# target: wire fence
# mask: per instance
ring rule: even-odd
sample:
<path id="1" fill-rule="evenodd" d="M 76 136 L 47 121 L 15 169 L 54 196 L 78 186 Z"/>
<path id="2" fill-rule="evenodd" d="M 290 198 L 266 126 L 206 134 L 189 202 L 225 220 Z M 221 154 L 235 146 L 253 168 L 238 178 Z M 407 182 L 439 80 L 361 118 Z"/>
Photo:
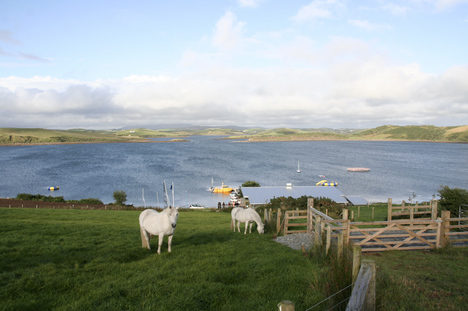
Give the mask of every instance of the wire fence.
<path id="1" fill-rule="evenodd" d="M 317 307 L 323 303 L 328 301 L 337 295 L 341 293 L 354 285 L 356 283 L 354 283 L 347 286 L 339 291 L 328 297 L 311 307 L 305 310 L 306 311 L 312 310 L 313 309 Z M 348 301 L 350 298 L 351 297 L 347 297 L 347 298 L 341 301 L 330 308 L 326 310 L 332 310 L 336 307 L 340 305 L 344 302 Z"/>

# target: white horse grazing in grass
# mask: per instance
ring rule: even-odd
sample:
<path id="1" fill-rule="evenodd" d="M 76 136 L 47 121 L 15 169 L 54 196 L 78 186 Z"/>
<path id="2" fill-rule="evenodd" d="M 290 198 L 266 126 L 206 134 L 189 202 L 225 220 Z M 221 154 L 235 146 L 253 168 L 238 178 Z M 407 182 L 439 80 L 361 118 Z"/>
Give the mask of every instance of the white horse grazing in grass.
<path id="1" fill-rule="evenodd" d="M 150 240 L 151 236 L 159 236 L 158 248 L 157 253 L 160 254 L 164 236 L 167 235 L 168 237 L 168 251 L 171 252 L 171 247 L 173 235 L 175 231 L 178 215 L 179 215 L 178 208 L 173 207 L 165 208 L 162 212 L 158 212 L 152 209 L 147 209 L 142 212 L 139 217 L 140 230 L 141 234 L 142 244 L 143 249 L 145 247 L 151 250 L 150 244 Z"/>
<path id="2" fill-rule="evenodd" d="M 256 222 L 257 226 L 257 229 L 260 234 L 264 234 L 264 226 L 259 215 L 255 210 L 251 208 L 245 209 L 238 207 L 232 209 L 231 215 L 232 219 L 231 224 L 231 229 L 234 229 L 234 233 L 236 230 L 236 221 L 238 221 L 237 224 L 238 231 L 240 232 L 240 223 L 243 222 L 245 223 L 245 230 L 244 234 L 246 234 L 248 225 L 250 222 L 250 228 L 249 233 L 251 233 L 253 222 Z"/>

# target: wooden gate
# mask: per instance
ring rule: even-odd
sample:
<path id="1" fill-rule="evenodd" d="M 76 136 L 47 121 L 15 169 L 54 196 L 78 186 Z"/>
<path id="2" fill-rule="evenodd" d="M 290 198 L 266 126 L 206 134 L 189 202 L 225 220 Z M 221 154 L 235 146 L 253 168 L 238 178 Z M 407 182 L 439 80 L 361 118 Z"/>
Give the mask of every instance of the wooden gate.
<path id="1" fill-rule="evenodd" d="M 363 252 L 394 250 L 410 250 L 433 249 L 439 248 L 441 241 L 441 220 L 415 220 L 411 221 L 405 220 L 398 221 L 366 222 L 358 222 L 348 223 L 346 238 L 348 242 L 351 241 L 353 245 L 357 245 L 361 246 Z"/>

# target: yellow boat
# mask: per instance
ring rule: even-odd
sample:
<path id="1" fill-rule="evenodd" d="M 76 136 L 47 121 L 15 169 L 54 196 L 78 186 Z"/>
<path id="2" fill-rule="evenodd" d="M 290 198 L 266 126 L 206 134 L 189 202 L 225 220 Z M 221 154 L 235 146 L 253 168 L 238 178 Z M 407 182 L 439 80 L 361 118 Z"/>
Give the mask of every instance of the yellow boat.
<path id="1" fill-rule="evenodd" d="M 228 193 L 232 192 L 233 188 L 229 187 L 223 183 L 222 182 L 222 187 L 216 187 L 211 189 L 212 192 L 217 193 Z"/>

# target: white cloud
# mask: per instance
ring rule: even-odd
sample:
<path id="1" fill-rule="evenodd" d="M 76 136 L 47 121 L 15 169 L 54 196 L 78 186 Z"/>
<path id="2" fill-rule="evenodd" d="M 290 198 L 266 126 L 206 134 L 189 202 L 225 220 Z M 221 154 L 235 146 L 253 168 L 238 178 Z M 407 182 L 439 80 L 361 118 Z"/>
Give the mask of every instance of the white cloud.
<path id="1" fill-rule="evenodd" d="M 219 19 L 216 25 L 213 36 L 213 45 L 219 49 L 224 50 L 232 50 L 240 46 L 242 42 L 242 33 L 245 23 L 237 21 L 237 18 L 233 12 L 227 12 L 224 16 Z"/>
<path id="2" fill-rule="evenodd" d="M 382 6 L 383 9 L 390 12 L 392 15 L 399 16 L 404 16 L 410 11 L 411 11 L 410 7 L 406 6 L 399 5 L 392 3 L 388 3 Z"/>
<path id="3" fill-rule="evenodd" d="M 452 8 L 458 5 L 467 4 L 468 2 L 468 0 L 435 0 L 435 7 L 440 10 L 444 10 Z"/>
<path id="4" fill-rule="evenodd" d="M 121 80 L 100 81 L 88 84 L 77 81 L 66 87 L 71 81 L 52 80 L 39 77 L 29 79 L 9 77 L 9 87 L 0 87 L 0 122 L 3 126 L 59 128 L 116 128 L 124 126 L 145 127 L 158 126 L 162 124 L 235 125 L 276 127 L 280 126 L 299 127 L 358 127 L 370 127 L 385 124 L 436 124 L 438 119 L 451 120 L 452 124 L 465 124 L 468 119 L 468 67 L 454 67 L 439 75 L 432 75 L 423 72 L 417 63 L 392 67 L 378 57 L 330 58 L 326 70 L 309 67 L 294 67 L 267 69 L 249 69 L 219 68 L 194 72 L 173 77 L 165 76 L 130 76 Z M 347 45 L 361 51 L 366 47 L 350 40 L 336 39 L 334 43 L 314 52 L 318 59 L 326 59 L 325 54 L 332 52 L 339 57 Z M 0 85 L 4 85 L 5 79 L 0 79 Z"/>
<path id="5" fill-rule="evenodd" d="M 257 7 L 260 3 L 264 1 L 265 0 L 238 0 L 239 6 L 242 7 Z"/>
<path id="6" fill-rule="evenodd" d="M 293 18 L 295 21 L 300 22 L 313 21 L 318 19 L 322 19 L 331 18 L 333 15 L 335 10 L 342 6 L 340 2 L 336 0 L 314 0 L 309 4 L 301 8 L 298 12 Z"/>
<path id="7" fill-rule="evenodd" d="M 367 30 L 371 31 L 381 29 L 390 29 L 391 27 L 387 25 L 372 23 L 367 20 L 348 20 L 348 24 Z"/>

